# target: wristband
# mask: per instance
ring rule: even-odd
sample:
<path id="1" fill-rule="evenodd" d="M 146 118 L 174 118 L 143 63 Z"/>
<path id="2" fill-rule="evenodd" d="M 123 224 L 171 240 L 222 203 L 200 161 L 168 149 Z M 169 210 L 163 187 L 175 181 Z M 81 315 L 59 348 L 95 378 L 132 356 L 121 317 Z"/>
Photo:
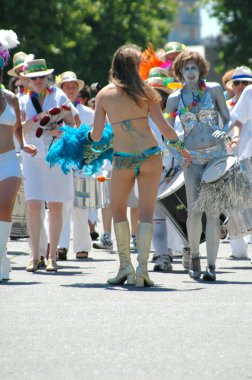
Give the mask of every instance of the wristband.
<path id="1" fill-rule="evenodd" d="M 181 151 L 185 149 L 184 144 L 185 143 L 178 139 L 175 141 L 169 141 L 169 145 L 171 146 L 180 152 Z"/>

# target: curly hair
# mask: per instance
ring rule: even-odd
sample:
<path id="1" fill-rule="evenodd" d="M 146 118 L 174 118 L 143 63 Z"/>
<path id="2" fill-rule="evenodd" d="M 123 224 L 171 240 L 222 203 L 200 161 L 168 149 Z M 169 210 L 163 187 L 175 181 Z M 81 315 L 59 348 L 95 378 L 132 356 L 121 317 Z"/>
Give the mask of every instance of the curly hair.
<path id="1" fill-rule="evenodd" d="M 139 74 L 139 67 L 141 59 L 142 59 L 141 48 L 136 45 L 132 44 L 127 44 L 120 47 L 114 54 L 110 71 L 109 81 L 123 89 L 128 96 L 139 105 L 140 105 L 142 101 L 150 101 L 159 102 L 160 98 L 159 94 L 150 86 L 142 80 Z"/>
<path id="2" fill-rule="evenodd" d="M 206 77 L 209 71 L 210 67 L 210 65 L 208 61 L 199 53 L 195 51 L 186 50 L 179 54 L 179 55 L 175 60 L 173 65 L 175 74 L 178 78 L 178 79 L 182 81 L 183 77 L 181 71 L 184 66 L 190 61 L 193 61 L 198 65 L 200 73 L 200 77 L 201 79 Z"/>

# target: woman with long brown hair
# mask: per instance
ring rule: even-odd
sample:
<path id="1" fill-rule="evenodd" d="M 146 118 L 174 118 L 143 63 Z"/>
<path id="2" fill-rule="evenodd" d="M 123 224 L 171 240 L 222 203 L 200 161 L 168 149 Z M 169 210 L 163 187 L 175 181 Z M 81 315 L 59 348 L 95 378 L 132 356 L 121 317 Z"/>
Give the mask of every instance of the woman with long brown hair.
<path id="1" fill-rule="evenodd" d="M 188 166 L 190 162 L 190 155 L 180 142 L 176 133 L 164 118 L 159 104 L 160 96 L 155 90 L 141 79 L 138 73 L 142 56 L 140 48 L 135 45 L 128 44 L 119 48 L 114 54 L 110 74 L 110 83 L 99 92 L 96 98 L 96 104 L 94 126 L 89 135 L 91 140 L 97 141 L 101 139 L 105 121 L 107 115 L 114 132 L 114 154 L 111 184 L 111 204 L 120 263 L 119 271 L 116 277 L 108 280 L 109 284 L 122 284 L 127 280 L 128 284 L 139 287 L 155 285 L 148 276 L 147 265 L 153 229 L 152 224 L 154 207 L 162 168 L 162 161 L 161 152 L 156 138 L 148 124 L 148 115 L 150 114 L 162 133 L 168 140 L 172 141 L 186 160 Z M 139 223 L 137 236 L 138 262 L 136 273 L 132 265 L 129 252 L 130 240 L 130 232 L 127 217 L 127 203 L 129 195 L 134 184 L 136 178 L 138 182 L 139 194 Z"/>

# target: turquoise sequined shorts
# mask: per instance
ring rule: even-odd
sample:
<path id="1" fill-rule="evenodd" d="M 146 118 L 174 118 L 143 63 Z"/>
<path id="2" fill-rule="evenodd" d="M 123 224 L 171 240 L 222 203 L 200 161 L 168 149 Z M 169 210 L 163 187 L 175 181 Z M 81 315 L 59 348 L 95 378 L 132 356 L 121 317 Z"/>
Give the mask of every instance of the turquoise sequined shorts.
<path id="1" fill-rule="evenodd" d="M 156 147 L 152 147 L 145 150 L 141 152 L 114 152 L 113 161 L 113 167 L 115 170 L 126 169 L 133 169 L 136 176 L 140 173 L 140 168 L 141 166 L 147 159 L 152 158 L 161 154 L 161 150 L 157 145 Z"/>

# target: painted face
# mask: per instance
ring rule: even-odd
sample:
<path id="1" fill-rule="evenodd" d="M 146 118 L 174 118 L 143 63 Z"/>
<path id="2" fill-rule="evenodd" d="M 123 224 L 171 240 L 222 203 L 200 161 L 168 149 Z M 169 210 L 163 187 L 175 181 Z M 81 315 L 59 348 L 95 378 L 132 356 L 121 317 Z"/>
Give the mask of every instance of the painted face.
<path id="1" fill-rule="evenodd" d="M 191 60 L 192 61 L 188 61 L 184 67 L 182 68 L 181 73 L 183 77 L 185 84 L 195 84 L 198 82 L 200 74 L 199 68 L 195 61 Z"/>

